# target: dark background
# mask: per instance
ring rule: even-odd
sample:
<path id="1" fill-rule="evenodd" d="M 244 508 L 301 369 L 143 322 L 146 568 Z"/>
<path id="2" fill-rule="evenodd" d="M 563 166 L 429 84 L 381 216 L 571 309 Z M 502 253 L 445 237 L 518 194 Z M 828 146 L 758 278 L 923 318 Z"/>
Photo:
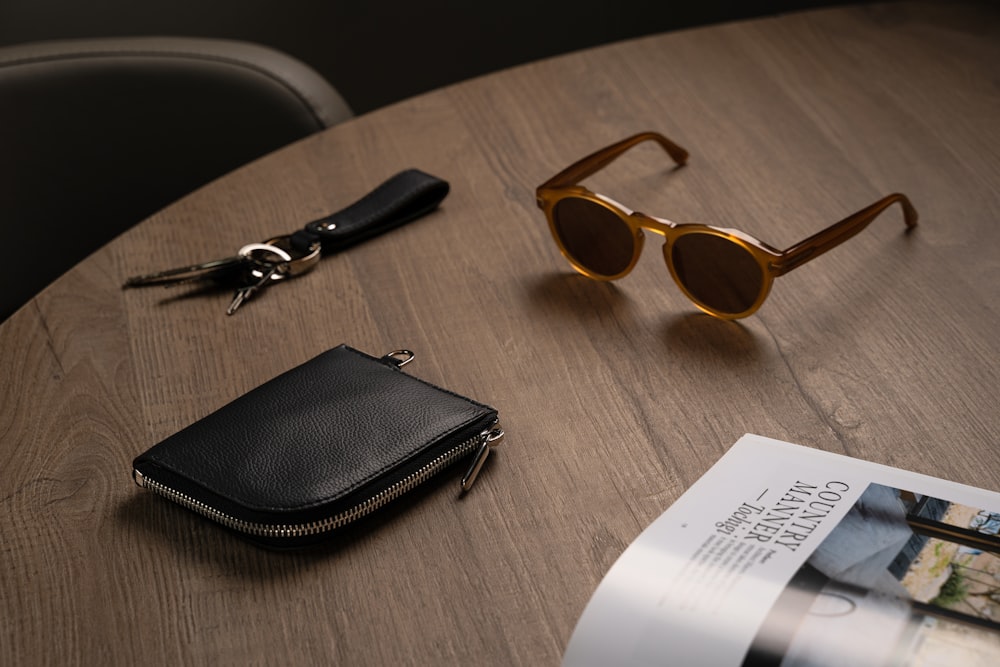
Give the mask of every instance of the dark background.
<path id="1" fill-rule="evenodd" d="M 481 74 L 552 55 L 626 38 L 720 22 L 845 3 L 832 0 L 742 0 L 640 1 L 576 0 L 485 2 L 478 0 L 439 0 L 347 2 L 332 0 L 174 0 L 165 3 L 146 0 L 0 0 L 0 46 L 53 39 L 154 35 L 216 37 L 247 40 L 278 48 L 310 64 L 334 85 L 358 114 L 419 93 Z"/>

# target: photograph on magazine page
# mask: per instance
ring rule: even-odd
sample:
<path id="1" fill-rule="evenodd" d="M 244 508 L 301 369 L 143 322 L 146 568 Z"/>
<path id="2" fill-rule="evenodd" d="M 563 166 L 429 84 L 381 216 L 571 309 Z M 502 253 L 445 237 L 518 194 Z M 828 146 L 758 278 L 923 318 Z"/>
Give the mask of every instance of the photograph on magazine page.
<path id="1" fill-rule="evenodd" d="M 798 571 L 775 602 L 745 656 L 744 667 L 818 667 L 848 664 L 859 666 L 932 665 L 995 666 L 1000 647 L 1000 514 L 873 483 Z"/>

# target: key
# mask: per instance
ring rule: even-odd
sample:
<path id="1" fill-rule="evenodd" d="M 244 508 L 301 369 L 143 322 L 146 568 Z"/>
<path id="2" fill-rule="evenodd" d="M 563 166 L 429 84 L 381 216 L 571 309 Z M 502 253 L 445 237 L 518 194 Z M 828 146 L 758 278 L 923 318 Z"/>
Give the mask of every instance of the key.
<path id="1" fill-rule="evenodd" d="M 275 245 L 254 243 L 243 246 L 234 256 L 149 274 L 128 278 L 122 287 L 140 287 L 157 285 L 171 286 L 198 281 L 208 281 L 223 282 L 241 278 L 242 274 L 253 267 L 253 253 L 260 251 L 265 251 L 286 262 L 292 259 L 288 253 Z"/>
<path id="2" fill-rule="evenodd" d="M 227 315 L 233 315 L 243 303 L 263 288 L 279 281 L 306 273 L 316 266 L 320 258 L 321 248 L 317 242 L 304 249 L 294 244 L 292 234 L 273 238 L 264 243 L 253 243 L 242 246 L 235 256 L 127 279 L 123 287 L 137 287 L 153 285 L 169 286 L 198 281 L 209 281 L 214 283 L 236 285 L 236 290 L 227 310 Z"/>
<path id="3" fill-rule="evenodd" d="M 259 267 L 249 271 L 248 283 L 237 288 L 232 301 L 227 309 L 227 315 L 233 315 L 240 306 L 260 289 L 267 286 L 278 276 L 287 272 L 288 262 L 282 262 L 274 263 L 255 260 L 259 263 Z"/>
<path id="4" fill-rule="evenodd" d="M 152 286 L 156 285 L 171 286 L 190 282 L 206 280 L 225 280 L 237 275 L 246 268 L 248 259 L 244 256 L 237 255 L 230 257 L 211 261 L 128 278 L 124 284 L 124 288 Z"/>

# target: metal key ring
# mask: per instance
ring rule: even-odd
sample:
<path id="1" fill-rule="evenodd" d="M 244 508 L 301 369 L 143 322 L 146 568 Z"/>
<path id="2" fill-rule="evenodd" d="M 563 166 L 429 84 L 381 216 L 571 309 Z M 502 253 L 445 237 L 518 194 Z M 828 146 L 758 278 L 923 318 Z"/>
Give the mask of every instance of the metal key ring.
<path id="1" fill-rule="evenodd" d="M 267 241 L 267 243 L 253 243 L 245 245 L 238 250 L 238 255 L 249 258 L 254 251 L 262 251 L 269 252 L 279 257 L 281 262 L 291 262 L 292 258 L 289 253 Z"/>
<path id="2" fill-rule="evenodd" d="M 267 240 L 264 245 L 277 248 L 289 255 L 288 266 L 287 270 L 275 275 L 273 279 L 281 279 L 287 277 L 294 277 L 305 273 L 314 268 L 321 258 L 321 246 L 319 242 L 312 244 L 307 251 L 301 251 L 292 246 L 292 235 L 284 235 Z"/>
<path id="3" fill-rule="evenodd" d="M 270 281 L 282 280 L 287 274 L 292 261 L 292 256 L 285 250 L 271 243 L 251 243 L 240 248 L 237 254 L 251 260 L 261 262 L 263 266 L 257 266 L 251 270 L 251 275 L 262 280 L 267 270 L 277 265 L 277 270 L 271 271 Z M 278 258 L 278 260 L 256 257 L 254 253 L 268 253 Z"/>

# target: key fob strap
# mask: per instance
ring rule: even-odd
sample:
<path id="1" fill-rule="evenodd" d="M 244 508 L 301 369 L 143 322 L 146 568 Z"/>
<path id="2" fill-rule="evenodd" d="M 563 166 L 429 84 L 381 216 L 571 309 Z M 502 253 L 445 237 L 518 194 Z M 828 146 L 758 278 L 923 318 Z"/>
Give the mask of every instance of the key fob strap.
<path id="1" fill-rule="evenodd" d="M 448 194 L 450 187 L 448 182 L 416 169 L 409 169 L 395 175 L 353 204 L 329 216 L 310 222 L 301 230 L 292 235 L 292 245 L 301 252 L 305 252 L 319 242 L 324 255 L 334 253 L 423 216 L 435 209 Z"/>

